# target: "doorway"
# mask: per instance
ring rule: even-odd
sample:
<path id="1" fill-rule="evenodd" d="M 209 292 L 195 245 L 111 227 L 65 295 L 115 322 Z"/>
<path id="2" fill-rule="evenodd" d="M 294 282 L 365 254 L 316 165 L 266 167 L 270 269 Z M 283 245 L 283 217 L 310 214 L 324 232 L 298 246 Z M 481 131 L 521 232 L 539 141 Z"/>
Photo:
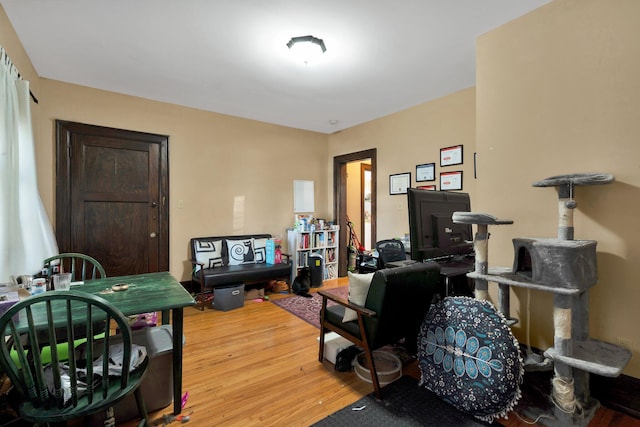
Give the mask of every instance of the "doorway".
<path id="1" fill-rule="evenodd" d="M 347 172 L 348 164 L 354 162 L 369 164 L 370 170 L 370 240 L 374 244 L 376 240 L 376 159 L 377 153 L 376 148 L 348 154 L 334 157 L 334 215 L 336 219 L 336 223 L 340 226 L 339 235 L 339 253 L 338 276 L 342 277 L 347 275 L 349 228 L 347 224 L 348 202 L 348 198 L 353 195 L 348 194 L 353 191 L 357 192 L 357 200 L 362 200 L 363 196 L 363 191 L 361 186 L 353 187 L 348 185 L 348 176 Z"/>
<path id="2" fill-rule="evenodd" d="M 371 234 L 372 229 L 371 222 L 371 165 L 368 163 L 360 163 L 360 185 L 361 189 L 360 194 L 360 199 L 361 215 L 360 213 L 361 226 L 360 239 L 365 248 L 369 250 L 373 248 L 374 242 L 372 241 Z"/>
<path id="3" fill-rule="evenodd" d="M 61 252 L 80 252 L 96 258 L 103 266 L 108 276 L 119 276 L 169 270 L 168 173 L 168 136 L 116 129 L 56 120 L 56 238 Z"/>

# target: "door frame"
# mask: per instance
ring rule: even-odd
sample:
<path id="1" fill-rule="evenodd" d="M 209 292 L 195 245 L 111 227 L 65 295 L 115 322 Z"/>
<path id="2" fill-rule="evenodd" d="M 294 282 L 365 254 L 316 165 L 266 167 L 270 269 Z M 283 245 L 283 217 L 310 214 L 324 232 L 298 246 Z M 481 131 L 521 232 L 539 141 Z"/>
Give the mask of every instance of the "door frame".
<path id="1" fill-rule="evenodd" d="M 365 212 L 366 214 L 365 206 L 366 202 L 365 197 L 366 181 L 366 172 L 370 172 L 369 181 L 370 183 L 372 181 L 371 176 L 371 164 L 361 163 L 360 166 L 360 202 L 361 212 L 360 216 L 361 226 L 360 237 L 362 244 L 366 246 L 366 227 Z M 373 247 L 375 243 L 370 237 L 370 244 L 368 247 L 369 249 Z M 373 226 L 370 221 L 369 226 L 372 232 Z"/>
<path id="2" fill-rule="evenodd" d="M 71 226 L 72 218 L 70 195 L 71 191 L 71 164 L 70 160 L 71 146 L 70 133 L 83 133 L 121 139 L 132 139 L 150 144 L 158 144 L 159 152 L 159 176 L 158 237 L 159 241 L 158 266 L 159 271 L 169 271 L 169 191 L 168 148 L 168 136 L 80 123 L 55 119 L 56 143 L 56 165 L 55 169 L 56 193 L 55 199 L 56 227 L 55 234 L 60 252 L 74 252 Z"/>
<path id="3" fill-rule="evenodd" d="M 347 163 L 366 159 L 370 159 L 371 163 L 371 213 L 372 217 L 371 224 L 371 236 L 372 242 L 376 241 L 376 228 L 377 174 L 377 148 L 370 149 L 334 157 L 333 165 L 334 201 L 334 217 L 339 228 L 339 246 L 338 269 L 338 276 L 343 277 L 347 275 L 347 232 L 348 228 L 346 219 L 347 211 L 347 175 L 346 170 Z"/>

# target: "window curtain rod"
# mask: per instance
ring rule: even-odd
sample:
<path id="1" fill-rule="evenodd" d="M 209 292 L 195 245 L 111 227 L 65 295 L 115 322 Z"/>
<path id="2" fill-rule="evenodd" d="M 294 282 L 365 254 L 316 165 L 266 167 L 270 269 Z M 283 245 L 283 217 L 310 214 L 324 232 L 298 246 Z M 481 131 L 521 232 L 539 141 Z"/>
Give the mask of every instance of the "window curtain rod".
<path id="1" fill-rule="evenodd" d="M 30 89 L 29 90 L 29 94 L 31 98 L 35 104 L 39 104 L 39 102 L 38 100 Z M 18 73 L 18 78 L 22 80 L 20 73 Z"/>
<path id="2" fill-rule="evenodd" d="M 9 57 L 5 49 L 1 46 L 0 47 L 0 54 L 4 59 L 7 66 L 13 68 L 16 72 L 19 79 L 23 80 L 23 79 L 20 73 L 15 66 Z M 31 98 L 36 105 L 40 102 L 38 100 L 30 89 L 29 88 L 29 93 Z"/>

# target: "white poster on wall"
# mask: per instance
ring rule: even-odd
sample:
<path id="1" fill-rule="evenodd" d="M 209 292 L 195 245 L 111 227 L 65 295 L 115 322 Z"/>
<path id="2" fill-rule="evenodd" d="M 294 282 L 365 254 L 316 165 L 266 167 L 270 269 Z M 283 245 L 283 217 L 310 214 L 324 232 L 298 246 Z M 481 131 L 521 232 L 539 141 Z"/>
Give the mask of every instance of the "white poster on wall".
<path id="1" fill-rule="evenodd" d="M 304 180 L 294 180 L 294 213 L 310 213 L 314 212 L 314 181 Z"/>

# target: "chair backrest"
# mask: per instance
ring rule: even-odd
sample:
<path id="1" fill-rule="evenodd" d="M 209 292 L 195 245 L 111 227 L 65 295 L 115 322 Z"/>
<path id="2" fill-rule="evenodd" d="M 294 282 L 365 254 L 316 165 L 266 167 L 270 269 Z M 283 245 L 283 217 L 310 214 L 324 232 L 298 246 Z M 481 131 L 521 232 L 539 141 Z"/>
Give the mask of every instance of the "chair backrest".
<path id="1" fill-rule="evenodd" d="M 376 249 L 379 255 L 379 268 L 385 268 L 385 264 L 389 262 L 406 260 L 406 255 L 404 245 L 400 240 L 394 239 L 389 239 L 376 242 Z"/>
<path id="2" fill-rule="evenodd" d="M 365 328 L 370 346 L 377 348 L 381 345 L 392 343 L 404 338 L 408 349 L 412 351 L 416 349 L 416 342 L 420 326 L 430 307 L 435 295 L 441 293 L 442 287 L 439 273 L 440 269 L 439 265 L 433 261 L 425 263 L 416 263 L 402 267 L 383 269 L 375 272 L 365 302 L 365 307 L 378 313 L 373 317 L 365 317 Z"/>
<path id="3" fill-rule="evenodd" d="M 55 291 L 33 296 L 19 302 L 0 316 L 0 335 L 9 339 L 0 340 L 0 364 L 22 398 L 20 411 L 24 419 L 29 419 L 30 415 L 37 414 L 39 420 L 60 421 L 92 414 L 110 406 L 133 390 L 130 380 L 130 367 L 132 355 L 132 337 L 127 318 L 113 305 L 100 296 L 74 291 Z M 67 342 L 68 359 L 63 366 L 57 345 L 50 345 L 51 363 L 46 365 L 42 363 L 40 351 L 32 351 L 42 347 L 39 339 L 45 331 L 47 335 L 47 343 L 60 343 L 61 339 L 56 334 L 63 329 L 67 331 L 63 340 Z M 115 347 L 109 345 L 115 340 L 121 344 L 122 370 L 119 378 L 93 374 L 108 372 L 110 359 L 117 356 L 113 353 Z M 92 327 L 101 321 L 109 325 L 112 321 L 119 329 L 121 335 L 115 338 L 107 333 L 97 338 Z M 74 325 L 81 323 L 87 328 L 86 341 L 81 352 L 74 348 Z M 86 369 L 86 378 L 95 378 L 85 383 L 81 368 Z"/>
<path id="4" fill-rule="evenodd" d="M 48 258 L 43 261 L 43 265 L 47 272 L 47 277 L 51 277 L 54 273 L 54 266 L 58 265 L 61 272 L 68 272 L 72 273 L 72 281 L 83 281 L 106 277 L 105 271 L 101 264 L 95 259 L 89 255 L 78 253 L 63 253 Z"/>

